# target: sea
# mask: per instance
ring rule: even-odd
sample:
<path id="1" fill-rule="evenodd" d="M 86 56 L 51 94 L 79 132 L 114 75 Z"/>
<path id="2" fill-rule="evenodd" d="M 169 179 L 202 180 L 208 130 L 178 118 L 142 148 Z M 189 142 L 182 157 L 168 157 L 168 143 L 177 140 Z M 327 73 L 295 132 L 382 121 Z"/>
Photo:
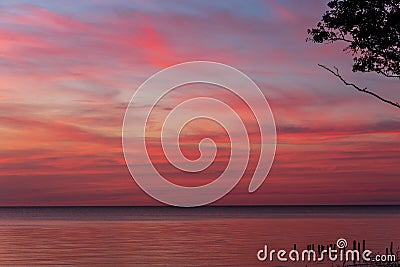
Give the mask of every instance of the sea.
<path id="1" fill-rule="evenodd" d="M 315 249 L 337 244 L 338 240 L 346 240 L 348 248 L 358 247 L 359 242 L 363 250 L 370 250 L 377 255 L 391 252 L 399 254 L 400 248 L 400 206 L 235 206 L 225 207 L 210 206 L 197 208 L 150 207 L 0 207 L 0 266 L 238 266 L 342 266 L 351 263 L 333 262 L 281 261 L 276 258 L 260 260 L 258 256 L 264 256 L 266 245 L 269 250 L 284 250 L 289 252 L 295 248 L 300 252 L 314 245 Z"/>

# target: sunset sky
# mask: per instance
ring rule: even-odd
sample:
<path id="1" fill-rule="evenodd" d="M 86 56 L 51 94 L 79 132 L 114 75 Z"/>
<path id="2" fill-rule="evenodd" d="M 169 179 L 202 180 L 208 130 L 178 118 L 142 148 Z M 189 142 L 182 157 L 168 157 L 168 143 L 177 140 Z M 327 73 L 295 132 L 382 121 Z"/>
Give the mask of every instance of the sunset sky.
<path id="1" fill-rule="evenodd" d="M 275 118 L 278 140 L 275 160 L 267 179 L 256 193 L 248 194 L 247 189 L 255 159 L 250 164 L 244 178 L 234 190 L 214 205 L 335 204 L 400 204 L 400 110 L 348 88 L 329 73 L 317 66 L 318 63 L 338 67 L 346 79 L 396 101 L 400 100 L 399 82 L 372 74 L 351 73 L 352 57 L 342 52 L 344 44 L 318 45 L 305 41 L 307 28 L 313 27 L 326 9 L 325 1 L 173 1 L 111 1 L 99 0 L 77 1 L 36 1 L 2 0 L 0 7 L 0 205 L 157 205 L 161 204 L 144 193 L 132 179 L 126 166 L 121 143 L 122 124 L 126 107 L 136 88 L 150 76 L 163 68 L 182 62 L 198 60 L 215 61 L 230 65 L 245 73 L 255 81 L 269 102 Z M 188 176 L 166 165 L 154 143 L 154 163 L 173 180 L 189 185 L 200 185 L 208 182 L 226 166 L 226 149 L 220 148 L 218 161 L 204 173 Z M 184 154 L 196 159 L 198 140 L 209 135 L 222 144 L 227 141 L 225 133 L 217 126 L 201 122 L 188 129 L 182 140 Z M 215 89 L 195 86 L 186 90 L 194 94 L 218 94 L 237 109 L 253 128 L 252 119 L 240 102 Z M 183 96 L 179 92 L 161 105 L 164 112 Z"/>

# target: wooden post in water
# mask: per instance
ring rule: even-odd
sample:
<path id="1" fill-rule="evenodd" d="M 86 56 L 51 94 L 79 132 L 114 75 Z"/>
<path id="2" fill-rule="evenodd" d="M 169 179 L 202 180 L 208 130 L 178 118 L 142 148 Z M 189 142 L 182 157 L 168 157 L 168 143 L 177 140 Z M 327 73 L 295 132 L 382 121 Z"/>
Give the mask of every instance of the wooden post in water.
<path id="1" fill-rule="evenodd" d="M 364 253 L 364 252 L 366 249 L 366 242 L 364 239 L 362 242 L 362 252 L 360 253 Z M 364 258 L 363 257 L 363 262 L 365 262 Z"/>

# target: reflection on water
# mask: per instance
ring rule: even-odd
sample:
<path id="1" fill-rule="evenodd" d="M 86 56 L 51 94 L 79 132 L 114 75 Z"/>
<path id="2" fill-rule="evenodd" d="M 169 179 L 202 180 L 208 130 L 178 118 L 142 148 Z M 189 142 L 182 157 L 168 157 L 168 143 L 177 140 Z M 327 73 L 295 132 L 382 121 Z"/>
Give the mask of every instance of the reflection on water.
<path id="1" fill-rule="evenodd" d="M 257 262 L 256 252 L 266 244 L 272 248 L 290 250 L 296 242 L 298 249 L 304 249 L 309 244 L 325 244 L 334 243 L 339 238 L 343 237 L 350 241 L 366 239 L 368 249 L 383 253 L 392 240 L 397 251 L 400 244 L 400 234 L 398 230 L 400 223 L 400 207 L 394 207 L 252 207 L 215 207 L 191 209 L 183 209 L 161 207 L 157 208 L 0 208 L 0 266 L 9 265 L 89 265 L 170 266 L 305 266 L 305 264 Z"/>

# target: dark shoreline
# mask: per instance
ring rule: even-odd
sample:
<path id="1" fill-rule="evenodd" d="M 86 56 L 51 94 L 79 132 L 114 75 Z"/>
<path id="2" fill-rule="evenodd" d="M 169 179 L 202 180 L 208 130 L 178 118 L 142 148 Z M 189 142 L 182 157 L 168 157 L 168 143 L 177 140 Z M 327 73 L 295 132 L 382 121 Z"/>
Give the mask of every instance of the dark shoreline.
<path id="1" fill-rule="evenodd" d="M 346 208 L 344 207 L 353 208 L 374 208 L 387 207 L 400 208 L 400 204 L 368 205 L 370 204 L 362 205 L 338 205 L 335 204 L 331 205 L 212 205 L 196 207 L 192 209 L 203 208 L 298 208 L 319 207 L 334 208 L 341 207 Z M 30 206 L 29 205 L 23 206 L 1 206 L 0 204 L 0 208 L 115 208 L 175 208 L 179 208 L 181 207 L 176 207 L 164 205 L 150 205 L 148 206 L 144 205 L 46 205 L 34 206 L 36 205 Z"/>
<path id="2" fill-rule="evenodd" d="M 212 206 L 193 208 L 185 208 L 162 206 L 67 206 L 57 207 L 53 206 L 49 207 L 0 207 L 0 220 L 53 220 L 90 221 L 130 221 L 191 220 L 223 219 L 227 218 L 232 219 L 242 219 L 307 218 L 377 218 L 400 217 L 400 205 L 382 205 L 376 206 L 362 205 L 340 206 L 336 205 L 324 206 L 309 205 L 305 206 Z"/>

